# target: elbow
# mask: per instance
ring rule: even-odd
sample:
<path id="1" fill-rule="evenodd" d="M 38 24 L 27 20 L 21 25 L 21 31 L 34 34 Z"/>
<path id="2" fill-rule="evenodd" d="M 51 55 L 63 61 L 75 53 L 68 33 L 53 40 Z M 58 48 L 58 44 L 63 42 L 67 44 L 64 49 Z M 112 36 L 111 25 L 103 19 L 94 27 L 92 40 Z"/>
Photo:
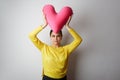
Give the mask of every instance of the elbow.
<path id="1" fill-rule="evenodd" d="M 80 44 L 83 40 L 82 37 L 81 39 L 80 37 Z"/>
<path id="2" fill-rule="evenodd" d="M 82 44 L 80 43 L 84 40 L 80 37 L 78 40 L 78 44 Z"/>
<path id="3" fill-rule="evenodd" d="M 34 36 L 30 33 L 28 36 L 30 39 Z"/>
<path id="4" fill-rule="evenodd" d="M 29 39 L 33 40 L 36 36 L 37 35 L 35 35 L 31 33 L 28 35 Z"/>

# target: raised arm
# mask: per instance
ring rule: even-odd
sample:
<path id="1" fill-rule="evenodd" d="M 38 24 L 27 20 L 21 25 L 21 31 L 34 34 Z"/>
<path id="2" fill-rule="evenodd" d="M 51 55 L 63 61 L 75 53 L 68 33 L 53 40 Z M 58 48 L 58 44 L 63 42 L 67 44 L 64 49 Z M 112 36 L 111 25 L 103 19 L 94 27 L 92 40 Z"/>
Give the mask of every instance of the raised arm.
<path id="1" fill-rule="evenodd" d="M 38 27 L 31 32 L 29 33 L 29 37 L 30 39 L 38 49 L 40 49 L 45 45 L 42 43 L 43 42 L 39 40 L 37 36 L 38 33 L 44 29 L 47 25 L 46 19 L 44 15 L 45 24 L 44 22 L 44 25 Z"/>
<path id="2" fill-rule="evenodd" d="M 72 16 L 70 16 L 65 26 L 66 26 L 67 29 L 73 38 L 74 39 L 70 44 L 66 46 L 69 52 L 70 53 L 79 46 L 82 41 L 82 39 L 80 35 L 72 28 L 71 28 L 69 24 L 71 20 Z"/>

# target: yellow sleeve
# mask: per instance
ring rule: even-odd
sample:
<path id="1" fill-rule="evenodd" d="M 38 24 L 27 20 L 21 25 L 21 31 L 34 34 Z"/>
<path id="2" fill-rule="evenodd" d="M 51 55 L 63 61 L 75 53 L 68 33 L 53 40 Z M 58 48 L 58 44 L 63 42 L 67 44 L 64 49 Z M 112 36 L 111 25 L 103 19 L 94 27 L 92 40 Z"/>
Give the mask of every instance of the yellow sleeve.
<path id="1" fill-rule="evenodd" d="M 44 45 L 44 43 L 38 39 L 37 34 L 43 29 L 42 26 L 39 26 L 39 27 L 32 31 L 29 35 L 30 40 L 31 40 L 36 47 L 41 50 L 41 49 Z"/>
<path id="2" fill-rule="evenodd" d="M 71 35 L 74 39 L 71 43 L 66 46 L 67 50 L 68 50 L 68 54 L 69 54 L 79 46 L 82 41 L 82 39 L 81 37 L 78 33 L 74 32 L 76 31 L 71 28 L 68 30 Z"/>

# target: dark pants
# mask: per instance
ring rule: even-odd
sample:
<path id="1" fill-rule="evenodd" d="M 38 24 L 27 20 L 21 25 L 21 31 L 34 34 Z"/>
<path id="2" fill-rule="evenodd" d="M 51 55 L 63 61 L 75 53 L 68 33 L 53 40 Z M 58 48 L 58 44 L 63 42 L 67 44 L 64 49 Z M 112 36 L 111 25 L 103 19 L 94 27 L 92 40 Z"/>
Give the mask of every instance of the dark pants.
<path id="1" fill-rule="evenodd" d="M 58 79 L 51 78 L 49 77 L 44 75 L 42 80 L 67 80 L 67 77 L 66 76 L 62 78 Z"/>

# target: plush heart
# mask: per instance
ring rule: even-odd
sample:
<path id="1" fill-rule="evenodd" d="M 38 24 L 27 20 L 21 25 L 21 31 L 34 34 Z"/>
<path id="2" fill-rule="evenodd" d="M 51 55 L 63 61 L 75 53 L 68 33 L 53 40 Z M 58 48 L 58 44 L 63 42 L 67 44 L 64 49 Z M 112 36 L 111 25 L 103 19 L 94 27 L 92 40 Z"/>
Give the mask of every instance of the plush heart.
<path id="1" fill-rule="evenodd" d="M 61 9 L 59 13 L 56 12 L 54 7 L 52 5 L 48 4 L 43 7 L 43 12 L 46 17 L 47 21 L 49 25 L 53 31 L 54 32 L 56 33 L 60 31 L 64 26 L 69 18 L 69 15 L 70 17 L 73 13 L 72 9 L 70 7 L 66 6 Z"/>

